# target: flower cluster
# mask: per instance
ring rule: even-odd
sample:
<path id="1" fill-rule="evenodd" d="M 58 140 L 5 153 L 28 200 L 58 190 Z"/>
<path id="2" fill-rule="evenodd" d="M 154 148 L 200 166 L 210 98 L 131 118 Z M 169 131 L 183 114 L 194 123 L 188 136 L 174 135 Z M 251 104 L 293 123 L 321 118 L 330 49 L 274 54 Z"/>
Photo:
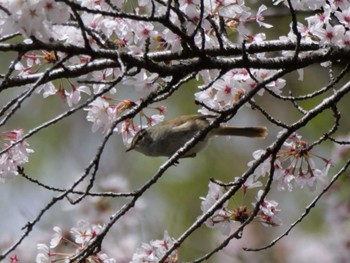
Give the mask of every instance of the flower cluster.
<path id="1" fill-rule="evenodd" d="M 18 166 L 28 162 L 29 154 L 35 152 L 29 148 L 29 144 L 27 142 L 23 141 L 19 143 L 17 141 L 21 140 L 23 136 L 23 130 L 15 130 L 7 132 L 0 132 L 0 139 L 2 143 L 1 152 L 9 147 L 9 149 L 0 156 L 0 182 L 4 183 L 8 180 L 14 178 L 18 174 L 17 169 Z M 17 143 L 16 145 L 11 148 L 11 144 Z"/>
<path id="2" fill-rule="evenodd" d="M 44 98 L 55 95 L 59 97 L 71 107 L 81 102 L 83 95 L 87 96 L 99 94 L 101 95 L 88 105 L 85 109 L 87 112 L 87 120 L 92 123 L 92 131 L 95 132 L 101 128 L 104 133 L 108 131 L 119 116 L 126 111 L 137 105 L 134 101 L 127 99 L 121 101 L 112 97 L 116 92 L 115 88 L 109 88 L 105 83 L 106 81 L 113 80 L 121 74 L 120 69 L 107 69 L 102 72 L 95 72 L 90 76 L 94 83 L 91 87 L 84 85 L 76 85 L 68 81 L 66 85 L 61 80 L 60 84 L 55 86 L 51 81 L 37 87 L 36 93 L 42 93 Z M 145 70 L 141 70 L 140 72 L 131 77 L 125 77 L 122 81 L 124 85 L 133 87 L 139 95 L 146 95 L 157 88 L 159 84 L 156 80 L 158 78 L 157 74 L 148 74 Z M 44 54 L 27 54 L 23 56 L 25 65 L 19 62 L 15 66 L 21 76 L 28 76 L 38 71 L 36 67 L 45 61 L 48 63 L 52 62 L 54 56 L 50 53 L 44 52 Z M 133 120 L 128 119 L 119 124 L 115 131 L 121 134 L 125 145 L 128 146 L 136 132 L 140 130 L 142 125 L 136 125 Z M 147 116 L 144 111 L 140 115 L 146 119 L 146 125 L 153 125 L 163 120 L 163 116 L 166 111 L 165 106 L 149 107 L 159 113 Z M 105 94 L 109 91 L 109 95 Z"/>
<path id="3" fill-rule="evenodd" d="M 322 45 L 333 44 L 339 46 L 350 46 L 350 7 L 348 1 L 292 1 L 294 10 L 317 10 L 316 14 L 305 18 L 307 25 L 298 22 L 298 31 L 301 35 L 303 41 L 307 43 L 317 43 Z M 296 40 L 296 36 L 291 29 L 287 37 L 281 37 L 281 40 Z M 283 1 L 275 1 L 276 5 Z"/>
<path id="4" fill-rule="evenodd" d="M 317 155 L 312 152 L 312 149 L 306 141 L 302 140 L 300 135 L 294 133 L 284 142 L 283 147 L 277 154 L 274 164 L 274 173 L 273 178 L 277 183 L 277 190 L 287 190 L 292 191 L 294 182 L 297 187 L 302 188 L 307 187 L 310 191 L 314 191 L 317 185 L 317 181 L 321 181 L 322 183 L 326 183 L 329 169 L 331 166 L 331 161 Z M 269 158 L 259 165 L 255 171 L 255 181 L 260 177 L 270 173 L 271 158 Z M 263 150 L 258 150 L 253 153 L 254 160 L 259 159 L 264 152 Z M 323 162 L 323 166 L 321 169 L 316 166 L 314 159 L 315 157 Z M 251 166 L 255 161 L 251 161 L 247 166 Z"/>
<path id="5" fill-rule="evenodd" d="M 121 100 L 115 99 L 111 96 L 104 95 L 95 100 L 85 109 L 88 113 L 87 116 L 87 120 L 93 123 L 92 130 L 94 133 L 100 128 L 102 128 L 103 132 L 107 132 L 121 114 L 137 105 L 137 103 L 129 99 Z M 164 106 L 160 106 L 152 107 L 154 106 L 148 108 L 154 110 L 158 113 L 148 116 L 143 110 L 140 114 L 140 117 L 146 118 L 146 122 L 143 126 L 142 123 L 136 124 L 135 125 L 134 120 L 128 119 L 118 124 L 118 125 L 115 131 L 121 134 L 125 145 L 129 146 L 133 137 L 142 127 L 156 124 L 163 120 L 166 109 Z M 156 80 L 158 78 L 157 74 L 149 74 L 144 70 L 142 70 L 132 77 L 127 77 L 123 79 L 123 84 L 134 88 L 139 95 L 147 95 L 158 87 Z M 94 74 L 94 77 L 97 82 L 105 81 L 108 77 L 112 79 L 116 76 L 119 76 L 120 72 L 118 71 L 108 71 L 102 75 Z M 95 95 L 106 89 L 106 85 L 100 84 L 93 87 Z M 115 90 L 112 90 L 111 94 L 115 94 Z"/>
<path id="6" fill-rule="evenodd" d="M 195 94 L 196 100 L 205 106 L 205 107 L 200 110 L 203 114 L 208 113 L 208 109 L 218 111 L 226 110 L 233 106 L 238 100 L 248 92 L 255 88 L 258 82 L 263 81 L 277 72 L 275 70 L 253 69 L 250 73 L 254 76 L 254 80 L 246 69 L 235 69 L 230 71 L 229 71 L 218 79 L 215 79 L 216 77 L 213 72 L 205 71 L 200 72 L 205 84 L 200 87 L 203 90 Z M 278 94 L 282 93 L 282 89 L 285 85 L 285 80 L 280 78 L 266 85 L 267 89 L 274 93 Z M 260 90 L 258 94 L 263 96 L 264 90 Z"/>
<path id="7" fill-rule="evenodd" d="M 246 205 L 239 206 L 232 210 L 228 209 L 228 201 L 226 201 L 221 207 L 214 212 L 214 213 L 205 223 L 208 227 L 213 228 L 217 228 L 225 235 L 229 235 L 231 230 L 231 226 L 234 221 L 243 223 L 247 219 L 253 214 Z M 278 204 L 276 201 L 264 199 L 259 207 L 259 211 L 257 215 L 257 219 L 265 225 L 272 226 L 277 226 L 281 224 L 280 219 L 275 215 L 280 211 L 276 208 Z M 208 187 L 210 188 L 206 197 L 202 197 L 201 208 L 202 212 L 205 213 L 214 206 L 219 199 L 223 196 L 226 191 L 225 187 L 214 182 L 210 182 Z M 249 187 L 246 183 L 243 187 L 243 191 L 246 191 L 247 187 L 252 188 L 260 186 L 261 185 L 249 185 Z M 261 189 L 258 193 L 257 200 L 259 201 L 263 192 Z M 254 208 L 256 204 L 252 203 Z"/>
<path id="8" fill-rule="evenodd" d="M 316 155 L 312 151 L 312 147 L 305 141 L 298 134 L 294 133 L 285 141 L 281 150 L 279 151 L 273 164 L 274 171 L 273 178 L 277 185 L 278 190 L 287 190 L 292 191 L 294 182 L 295 186 L 302 188 L 306 187 L 311 191 L 315 191 L 318 181 L 326 183 L 329 169 L 331 165 L 331 161 Z M 229 234 L 231 229 L 231 221 L 243 222 L 252 214 L 246 206 L 240 206 L 231 211 L 228 207 L 228 200 L 205 222 L 208 227 L 212 227 L 219 228 L 223 234 Z M 281 225 L 281 221 L 276 215 L 280 211 L 276 208 L 278 204 L 275 200 L 268 200 L 265 198 L 260 204 L 257 217 L 264 225 L 273 226 Z M 242 185 L 243 194 L 249 189 L 263 186 L 259 179 L 270 173 L 271 169 L 271 158 L 268 158 L 256 168 L 254 174 L 245 181 Z M 202 198 L 201 210 L 205 213 L 214 206 L 219 199 L 222 198 L 226 191 L 225 186 L 217 183 L 210 182 L 207 196 Z M 266 152 L 262 150 L 258 150 L 253 153 L 254 160 L 248 163 L 249 168 Z M 316 156 L 324 165 L 321 169 L 317 168 L 314 159 Z M 263 191 L 259 190 L 256 201 L 260 200 Z M 235 184 L 240 182 L 241 178 L 235 178 Z M 251 205 L 255 206 L 256 202 Z"/>
<path id="9" fill-rule="evenodd" d="M 26 43 L 30 43 L 33 37 L 44 42 L 60 42 L 83 47 L 87 38 L 92 48 L 99 48 L 101 44 L 114 43 L 119 50 L 134 55 L 144 54 L 146 48 L 150 50 L 162 50 L 166 49 L 179 53 L 183 48 L 183 44 L 195 46 L 203 46 L 210 48 L 218 45 L 218 36 L 213 31 L 211 19 L 219 20 L 219 16 L 225 17 L 225 23 L 229 29 L 239 32 L 243 38 L 254 40 L 245 26 L 249 23 L 257 23 L 260 27 L 271 28 L 269 24 L 265 23 L 262 13 L 267 9 L 263 4 L 255 15 L 243 0 L 237 1 L 222 1 L 218 2 L 210 0 L 202 2 L 198 0 L 190 1 L 180 1 L 179 5 L 185 21 L 177 13 L 170 9 L 169 20 L 176 26 L 186 29 L 185 35 L 195 34 L 194 43 L 183 42 L 183 36 L 172 31 L 165 27 L 157 26 L 149 22 L 127 18 L 116 18 L 112 16 L 82 12 L 78 14 L 86 29 L 85 35 L 75 23 L 67 23 L 70 18 L 76 16 L 66 4 L 50 0 L 8 1 L 0 1 L 5 11 L 0 13 L 0 25 L 6 25 L 1 28 L 0 35 L 20 33 L 26 38 Z M 14 66 L 19 75 L 31 75 L 42 69 L 44 64 L 56 62 L 59 58 L 63 58 L 67 55 L 61 52 L 56 53 L 41 51 L 23 55 L 25 66 L 21 60 Z M 43 96 L 58 95 L 67 101 L 70 107 L 80 102 L 82 92 L 91 95 L 91 89 L 86 86 L 80 86 L 70 83 L 66 85 L 48 82 L 37 89 L 37 93 L 43 91 Z M 123 84 L 133 87 L 143 95 L 155 90 L 159 85 L 159 76 L 155 73 L 149 73 L 142 69 L 135 76 L 123 78 Z M 93 88 L 95 94 L 107 87 L 104 83 L 109 79 L 113 80 L 122 74 L 120 69 L 108 69 L 102 72 L 89 75 L 89 81 L 94 81 Z M 134 11 L 141 15 L 151 14 L 161 16 L 167 13 L 166 2 L 159 1 L 151 4 L 147 1 L 139 1 L 139 7 Z M 113 12 L 117 8 L 123 9 L 123 1 L 90 1 L 77 1 L 84 7 L 109 12 Z M 83 66 L 92 59 L 84 55 L 69 58 L 65 63 L 66 67 L 72 66 L 76 67 Z M 229 91 L 218 91 L 218 97 L 223 96 Z M 240 93 L 240 87 L 233 87 L 232 95 L 237 89 Z M 262 34 L 258 39 L 264 39 L 264 35 Z M 156 5 L 154 9 L 149 9 L 152 5 Z M 205 30 L 196 30 L 200 26 Z M 100 62 L 107 61 L 100 58 Z M 101 39 L 99 34 L 106 38 Z M 94 123 L 95 127 L 101 125 Z M 228 103 L 227 99 L 222 99 Z"/>
<path id="10" fill-rule="evenodd" d="M 72 239 L 64 236 L 62 230 L 57 226 L 53 228 L 55 233 L 52 238 L 49 246 L 45 244 L 41 243 L 37 245 L 38 253 L 36 259 L 36 263 L 45 263 L 62 261 L 67 262 L 71 259 L 78 255 L 80 251 L 90 244 L 103 229 L 103 226 L 96 224 L 90 224 L 82 220 L 78 222 L 77 227 L 71 228 L 70 232 Z M 90 262 L 117 263 L 114 259 L 107 256 L 107 254 L 100 252 L 88 256 L 86 260 Z M 70 245 L 73 251 L 59 251 L 60 248 L 68 250 L 67 249 Z"/>
<path id="11" fill-rule="evenodd" d="M 34 37 L 44 42 L 58 40 L 77 45 L 84 45 L 84 38 L 78 27 L 65 24 L 73 14 L 70 8 L 65 4 L 50 0 L 10 1 L 3 0 L 1 3 L 7 11 L 1 13 L 0 21 L 2 26 L 0 33 L 4 35 L 20 32 L 25 38 Z M 211 29 L 210 19 L 216 19 L 220 16 L 225 17 L 225 23 L 227 27 L 240 33 L 246 39 L 250 34 L 245 24 L 255 22 L 261 27 L 269 28 L 273 27 L 265 22 L 262 14 L 267 8 L 262 4 L 257 13 L 253 13 L 243 0 L 235 1 L 230 0 L 217 2 L 212 0 L 204 1 L 204 8 L 201 8 L 201 1 L 197 0 L 189 1 L 182 0 L 179 2 L 180 10 L 187 21 L 182 21 L 177 13 L 170 9 L 170 20 L 174 25 L 186 28 L 188 34 L 193 34 L 199 24 L 204 30 L 204 38 L 199 31 L 195 37 L 195 45 L 200 46 L 205 45 L 210 48 L 217 44 L 217 39 Z M 125 48 L 130 52 L 134 54 L 142 53 L 148 38 L 153 41 L 154 48 L 159 49 L 169 47 L 173 51 L 180 51 L 181 45 L 181 37 L 168 29 L 157 30 L 152 23 L 148 22 L 122 18 L 117 20 L 112 17 L 89 13 L 83 13 L 80 18 L 88 28 L 101 32 L 108 37 L 115 36 L 115 43 L 121 48 Z M 167 13 L 166 2 L 161 1 L 150 4 L 149 1 L 138 1 L 139 7 L 135 11 L 141 14 L 150 14 L 155 11 L 155 15 L 162 16 Z M 93 9 L 107 11 L 115 11 L 115 8 L 122 8 L 123 1 L 85 1 L 79 0 L 81 6 Z M 96 42 L 91 33 L 89 39 L 91 46 L 96 46 Z M 154 9 L 150 9 L 152 5 L 156 5 Z"/>
<path id="12" fill-rule="evenodd" d="M 113 99 L 109 97 L 104 96 L 98 98 L 93 102 L 85 109 L 88 113 L 87 116 L 87 120 L 93 123 L 92 130 L 94 132 L 101 128 L 106 132 L 110 129 L 122 112 L 123 112 L 135 106 L 136 104 L 129 100 L 124 100 L 118 103 L 113 104 Z M 128 119 L 118 124 L 115 130 L 116 131 L 122 134 L 123 140 L 126 146 L 130 145 L 132 139 L 139 130 L 143 127 L 142 124 L 135 124 L 132 119 Z M 148 117 L 142 110 L 141 117 L 145 117 L 147 125 L 154 125 L 158 123 L 163 120 L 165 111 L 166 111 L 165 107 L 160 106 L 151 108 L 159 112 L 159 114 L 154 114 Z"/>
<path id="13" fill-rule="evenodd" d="M 150 243 L 143 243 L 141 247 L 137 249 L 130 262 L 131 263 L 144 263 L 142 262 L 154 263 L 159 262 L 159 260 L 163 258 L 167 251 L 169 249 L 173 246 L 174 242 L 174 238 L 173 240 L 168 234 L 166 230 L 163 238 L 164 239 L 151 241 Z M 174 250 L 168 257 L 165 262 L 174 263 L 179 262 L 178 255 L 178 250 Z"/>
<path id="14" fill-rule="evenodd" d="M 1 75 L 11 80 L 29 80 L 42 77 L 44 72 L 50 72 L 50 78 L 41 78 L 45 82 L 34 91 L 44 97 L 57 96 L 73 110 L 79 102 L 84 106 L 87 121 L 92 123 L 92 132 L 100 130 L 105 134 L 112 129 L 121 134 L 125 144 L 129 145 L 132 138 L 139 130 L 147 125 L 153 125 L 163 120 L 164 107 L 149 107 L 157 114 L 149 114 L 142 110 L 139 115 L 140 122 L 128 118 L 114 127 L 119 117 L 137 107 L 140 100 L 155 91 L 164 92 L 163 84 L 185 76 L 170 73 L 173 66 L 187 65 L 189 61 L 206 60 L 214 62 L 209 66 L 193 70 L 200 85 L 194 99 L 204 106 L 199 112 L 205 114 L 211 111 L 224 111 L 229 109 L 250 91 L 256 91 L 257 85 L 273 77 L 279 71 L 266 69 L 262 67 L 248 68 L 227 68 L 224 63 L 237 59 L 219 52 L 239 46 L 243 39 L 248 46 L 264 47 L 266 38 L 264 30 L 274 27 L 266 22 L 264 14 L 268 7 L 256 4 L 257 12 L 251 10 L 243 0 L 198 0 L 158 1 L 142 0 L 135 1 L 121 0 L 88 0 L 66 1 L 44 0 L 0 0 L 0 34 L 3 44 L 11 43 L 23 55 L 13 62 L 8 73 Z M 250 189 L 262 186 L 261 178 L 273 171 L 272 177 L 277 185 L 277 189 L 292 191 L 293 187 L 315 190 L 318 182 L 325 182 L 331 165 L 330 161 L 315 154 L 312 146 L 298 135 L 294 134 L 286 140 L 273 163 L 270 158 L 259 165 L 253 174 L 241 185 L 244 194 Z M 311 43 L 324 47 L 342 47 L 350 45 L 350 1 L 340 0 L 315 0 L 311 1 L 291 0 L 273 0 L 275 5 L 292 5 L 295 10 L 306 10 L 302 16 L 307 16 L 303 22 L 298 15 L 297 31 L 301 34 L 301 43 Z M 81 220 L 67 238 L 58 227 L 54 227 L 55 235 L 49 245 L 38 244 L 37 262 L 68 261 L 89 245 L 104 228 L 99 225 L 92 225 Z M 23 130 L 0 133 L 3 151 L 8 148 L 0 157 L 0 182 L 5 182 L 16 175 L 18 166 L 28 162 L 29 154 L 33 152 L 25 141 L 17 143 L 23 136 Z M 241 205 L 231 209 L 227 200 L 206 222 L 207 226 L 220 229 L 224 234 L 230 234 L 232 222 L 245 222 L 252 214 L 250 206 Z M 134 254 L 131 262 L 158 262 L 175 242 L 166 232 L 163 239 L 144 244 Z M 264 225 L 273 226 L 280 225 L 278 203 L 266 198 L 260 202 L 263 193 L 260 189 L 253 207 L 259 207 L 255 218 Z M 208 195 L 202 199 L 201 208 L 205 214 L 226 194 L 226 186 L 210 182 Z M 286 82 L 283 78 L 273 78 L 257 94 L 261 96 L 267 91 L 277 97 L 283 93 Z M 137 100 L 131 97 L 115 99 L 118 85 L 126 87 L 138 95 Z M 239 62 L 246 55 L 248 60 L 264 60 L 272 54 L 241 52 L 237 56 Z M 103 253 L 89 255 L 88 261 L 110 263 L 117 262 Z M 333 155 L 340 158 L 349 152 L 349 144 L 345 142 L 339 144 Z M 289 35 L 281 37 L 278 43 L 296 41 L 295 29 L 291 23 Z M 249 167 L 266 152 L 259 149 L 252 154 L 255 161 L 248 163 Z M 166 262 L 178 262 L 178 251 L 174 250 Z M 290 57 L 296 52 L 292 49 L 281 53 Z M 74 74 L 86 74 L 74 82 Z M 35 50 L 36 44 L 49 50 Z M 222 70 L 213 69 L 216 61 Z M 302 51 L 298 55 L 302 58 L 307 52 Z M 242 178 L 236 178 L 234 183 L 240 183 Z M 51 81 L 57 75 L 62 79 Z M 19 261 L 15 255 L 11 262 Z M 49 51 L 58 47 L 60 51 Z M 24 40 L 20 45 L 15 42 Z"/>
<path id="15" fill-rule="evenodd" d="M 43 41 L 52 41 L 55 33 L 52 29 L 54 25 L 66 23 L 70 17 L 70 10 L 67 5 L 51 0 L 34 0 L 22 1 L 2 0 L 0 2 L 7 12 L 0 12 L 0 34 L 2 35 L 13 34 L 19 32 L 25 37 L 34 37 Z"/>
<path id="16" fill-rule="evenodd" d="M 180 0 L 177 7 L 168 8 L 167 1 L 138 1 L 138 7 L 133 11 L 136 16 L 162 17 L 166 15 L 172 26 L 172 30 L 161 23 L 157 24 L 141 19 L 133 19 L 133 16 L 114 16 L 112 12 L 121 11 L 125 8 L 124 1 L 105 1 L 81 0 L 76 2 L 83 7 L 76 14 L 66 3 L 49 0 L 40 0 L 18 1 L 2 0 L 0 3 L 3 8 L 0 14 L 0 35 L 21 33 L 26 39 L 24 43 L 32 43 L 34 38 L 44 42 L 54 43 L 55 42 L 82 47 L 89 45 L 92 49 L 97 50 L 102 47 L 113 45 L 118 51 L 139 57 L 152 51 L 168 50 L 179 54 L 182 50 L 202 48 L 207 49 L 216 48 L 221 45 L 230 45 L 216 32 L 219 25 L 236 34 L 238 39 L 243 39 L 249 43 L 259 43 L 266 40 L 265 33 L 252 34 L 249 24 L 254 24 L 260 28 L 268 29 L 273 26 L 265 22 L 264 12 L 268 9 L 265 5 L 259 5 L 257 12 L 252 11 L 243 0 L 207 1 L 194 0 L 190 1 Z M 200 111 L 206 113 L 211 110 L 218 111 L 228 109 L 245 94 L 256 87 L 257 83 L 267 79 L 275 74 L 277 70 L 257 69 L 236 69 L 225 72 L 214 70 L 202 70 L 197 75 L 203 82 L 195 96 L 197 101 L 204 106 Z M 295 10 L 313 10 L 315 14 L 306 18 L 307 26 L 298 22 L 298 30 L 302 36 L 302 41 L 308 43 L 330 44 L 342 46 L 350 44 L 349 18 L 350 6 L 342 1 L 321 1 L 291 1 Z M 110 68 L 95 72 L 83 77 L 92 83 L 92 87 L 75 83 L 48 82 L 38 87 L 37 92 L 43 92 L 43 96 L 57 95 L 64 99 L 70 107 L 80 102 L 83 95 L 88 96 L 110 92 L 114 94 L 116 89 L 108 87 L 107 83 L 121 76 L 123 65 L 118 68 Z M 23 55 L 22 60 L 16 63 L 15 68 L 19 75 L 24 76 L 34 74 L 46 67 L 47 63 L 53 63 L 68 55 L 62 52 L 35 51 Z M 106 132 L 116 118 L 118 105 L 109 105 L 110 100 L 101 97 L 89 105 L 87 119 L 93 123 L 93 131 L 102 128 Z M 133 74 L 123 77 L 122 84 L 134 88 L 141 97 L 160 87 L 162 79 L 158 74 L 140 69 Z M 93 59 L 85 54 L 71 57 L 63 64 L 67 68 L 76 69 L 91 63 L 106 63 L 111 61 L 105 58 Z M 131 137 L 140 129 L 128 121 L 116 129 L 122 134 L 125 144 L 129 144 Z M 278 95 L 282 93 L 285 83 L 284 79 L 280 78 L 266 84 L 264 88 Z M 293 30 L 280 40 L 296 40 Z M 80 28 L 75 22 L 68 22 L 72 16 L 84 24 L 84 28 Z M 256 55 L 248 54 L 253 58 L 264 58 L 266 54 L 260 53 Z M 274 5 L 287 4 L 285 0 L 275 0 Z M 178 64 L 178 60 L 171 60 L 166 63 Z M 97 12 L 84 12 L 84 8 L 94 10 Z M 158 120 L 160 116 L 152 116 L 151 119 Z M 258 94 L 263 95 L 263 88 Z M 103 15 L 99 11 L 103 11 Z"/>
<path id="17" fill-rule="evenodd" d="M 275 215 L 281 210 L 277 209 L 278 202 L 277 204 L 277 202 L 273 200 L 269 200 L 265 198 L 261 203 L 259 207 L 259 210 L 257 216 L 260 222 L 267 226 L 277 226 L 281 225 L 281 220 Z M 259 190 L 257 196 L 256 200 L 259 201 L 261 198 L 262 193 L 263 195 L 263 190 Z M 257 203 L 253 203 L 254 207 Z"/>

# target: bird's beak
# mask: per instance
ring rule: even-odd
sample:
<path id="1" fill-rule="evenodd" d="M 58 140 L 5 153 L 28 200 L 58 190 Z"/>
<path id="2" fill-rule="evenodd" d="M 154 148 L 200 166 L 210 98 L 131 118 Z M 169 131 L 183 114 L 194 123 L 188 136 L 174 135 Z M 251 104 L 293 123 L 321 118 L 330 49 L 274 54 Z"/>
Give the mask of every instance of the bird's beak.
<path id="1" fill-rule="evenodd" d="M 126 152 L 128 152 L 134 149 L 134 146 L 132 145 L 130 145 L 130 147 L 126 149 Z"/>

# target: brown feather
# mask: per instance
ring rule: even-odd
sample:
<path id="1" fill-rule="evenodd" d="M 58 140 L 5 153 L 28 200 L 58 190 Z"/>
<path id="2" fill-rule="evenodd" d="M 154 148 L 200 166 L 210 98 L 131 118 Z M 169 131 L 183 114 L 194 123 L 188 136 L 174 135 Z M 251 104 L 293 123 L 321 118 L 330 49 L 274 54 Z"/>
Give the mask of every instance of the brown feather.
<path id="1" fill-rule="evenodd" d="M 250 137 L 265 138 L 267 135 L 267 128 L 262 126 L 250 127 L 233 127 L 227 126 L 229 127 L 222 127 L 214 129 L 212 133 L 213 135 L 226 136 L 239 136 Z"/>

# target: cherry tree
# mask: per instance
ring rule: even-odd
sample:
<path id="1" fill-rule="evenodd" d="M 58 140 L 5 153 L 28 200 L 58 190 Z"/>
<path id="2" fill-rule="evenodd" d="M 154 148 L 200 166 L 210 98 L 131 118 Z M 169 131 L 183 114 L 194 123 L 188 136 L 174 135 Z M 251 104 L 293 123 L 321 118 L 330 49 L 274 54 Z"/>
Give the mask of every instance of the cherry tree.
<path id="1" fill-rule="evenodd" d="M 258 225 L 281 231 L 263 247 L 248 242 L 240 253 L 256 255 L 292 238 L 286 236 L 291 232 L 297 232 L 300 223 L 312 216 L 311 212 L 321 206 L 319 201 L 326 200 L 323 215 L 331 227 L 331 234 L 338 237 L 326 251 L 334 263 L 350 257 L 347 247 L 349 240 L 344 229 L 349 217 L 349 201 L 342 197 L 347 194 L 350 137 L 347 133 L 347 120 L 342 118 L 348 109 L 346 101 L 350 88 L 348 77 L 350 53 L 350 2 L 346 0 L 323 0 L 305 1 L 287 0 L 265 1 L 223 0 L 141 0 L 137 1 L 105 0 L 0 0 L 0 51 L 2 55 L 0 90 L 3 94 L 0 115 L 1 134 L 0 179 L 2 192 L 19 182 L 29 189 L 20 193 L 29 212 L 24 225 L 13 219 L 11 226 L 19 231 L 0 242 L 0 259 L 9 262 L 180 262 L 200 262 L 218 257 L 230 246 L 246 236 L 249 228 Z M 152 221 L 157 205 L 147 198 L 171 169 L 181 169 L 182 162 L 192 162 L 196 170 L 196 159 L 179 159 L 206 136 L 213 128 L 237 118 L 242 112 L 248 112 L 269 129 L 269 136 L 251 151 L 251 159 L 240 172 L 223 180 L 220 174 L 212 174 L 210 180 L 204 179 L 201 183 L 208 186 L 207 193 L 200 195 L 194 193 L 189 201 L 199 212 L 189 225 L 182 227 L 180 234 L 175 234 L 166 228 L 160 230 L 164 235 L 144 239 L 135 219 Z M 137 156 L 124 153 L 136 133 L 145 127 L 155 125 L 176 110 L 165 106 L 168 101 L 189 87 L 196 89 L 190 96 L 183 96 L 177 106 L 196 105 L 199 113 L 215 116 L 210 124 L 200 131 L 154 171 L 140 168 L 137 173 L 146 173 L 135 186 L 124 170 L 126 166 L 138 166 L 138 161 L 123 161 Z M 283 218 L 289 208 L 275 193 L 282 193 L 297 197 L 302 192 L 313 199 L 287 225 Z M 217 242 L 208 242 L 200 253 L 183 253 L 190 238 L 206 232 L 215 232 Z M 58 126 L 63 127 L 65 147 L 46 133 Z M 45 175 L 30 167 L 47 164 Z M 105 176 L 109 170 L 118 170 L 114 162 L 125 165 L 110 176 Z M 38 188 L 40 203 L 31 201 Z M 171 207 L 178 214 L 185 213 L 181 207 Z M 77 161 L 74 168 L 67 164 L 67 159 Z M 254 118 L 246 117 L 244 123 L 250 125 Z M 28 243 L 38 250 L 29 252 Z M 114 145 L 118 138 L 125 145 Z M 310 131 L 315 122 L 319 129 Z M 248 197 L 241 204 L 237 198 Z M 67 211 L 75 216 L 65 218 Z M 8 203 L 4 210 L 13 210 Z M 124 160 L 116 161 L 122 153 Z M 58 154 L 64 147 L 65 155 Z"/>

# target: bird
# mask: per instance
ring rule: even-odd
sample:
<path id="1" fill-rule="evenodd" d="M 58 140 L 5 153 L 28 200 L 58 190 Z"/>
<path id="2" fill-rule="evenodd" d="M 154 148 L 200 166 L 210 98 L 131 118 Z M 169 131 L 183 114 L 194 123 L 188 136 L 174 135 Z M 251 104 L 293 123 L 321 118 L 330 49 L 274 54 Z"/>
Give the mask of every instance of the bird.
<path id="1" fill-rule="evenodd" d="M 126 152 L 133 150 L 135 150 L 147 156 L 157 157 L 160 156 L 170 157 L 178 150 L 198 132 L 206 128 L 210 124 L 210 120 L 218 116 L 212 115 L 207 115 L 194 114 L 190 115 L 182 115 L 169 120 L 163 121 L 155 125 L 139 130 L 133 138 L 129 148 L 127 148 Z M 205 147 L 211 137 L 218 136 L 237 136 L 263 138 L 267 137 L 267 128 L 263 126 L 247 127 L 243 127 L 225 126 L 221 124 L 219 127 L 215 127 L 208 133 L 204 139 L 200 141 L 179 158 L 193 158 Z"/>

